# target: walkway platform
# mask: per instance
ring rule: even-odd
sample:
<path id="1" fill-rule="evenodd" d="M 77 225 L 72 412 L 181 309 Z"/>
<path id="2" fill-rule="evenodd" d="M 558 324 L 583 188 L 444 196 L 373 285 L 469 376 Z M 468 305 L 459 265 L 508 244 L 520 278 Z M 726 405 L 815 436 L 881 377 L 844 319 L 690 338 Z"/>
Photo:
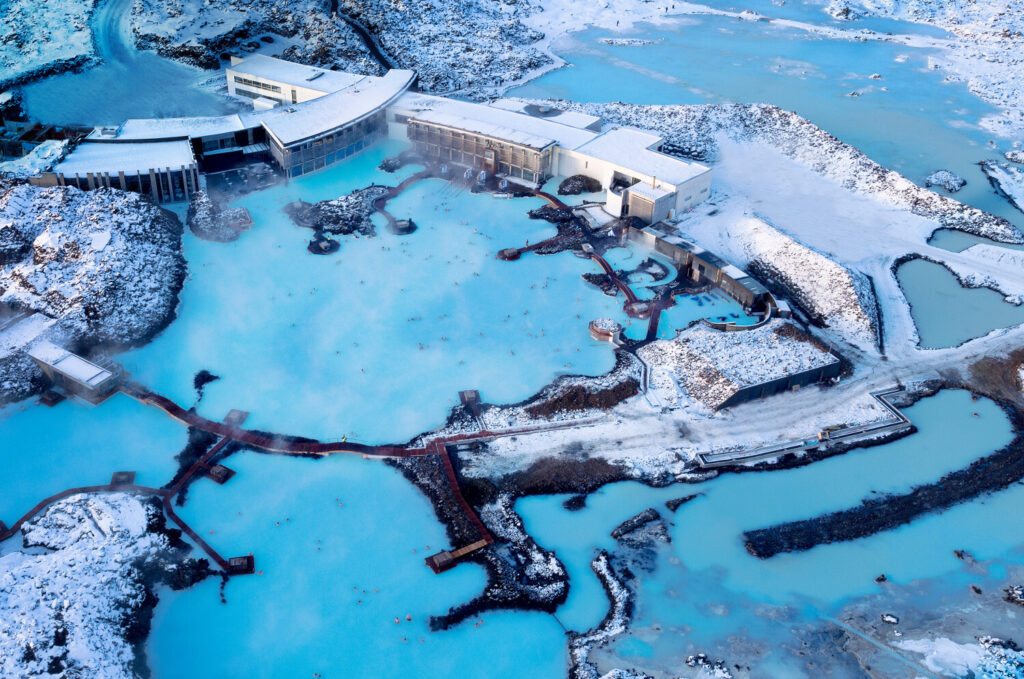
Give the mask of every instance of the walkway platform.
<path id="1" fill-rule="evenodd" d="M 136 472 L 132 471 L 119 471 L 113 473 L 110 484 L 111 487 L 115 488 L 125 486 L 131 486 L 135 484 Z"/>
<path id="2" fill-rule="evenodd" d="M 700 453 L 695 457 L 701 468 L 711 468 L 741 464 L 775 458 L 785 455 L 828 446 L 834 443 L 849 443 L 881 436 L 906 432 L 912 428 L 912 422 L 888 400 L 890 396 L 902 392 L 901 388 L 893 388 L 869 394 L 890 414 L 889 418 L 872 423 L 841 428 L 823 430 L 816 438 L 791 441 L 753 449 L 713 453 Z"/>
<path id="3" fill-rule="evenodd" d="M 454 567 L 460 559 L 491 544 L 491 540 L 482 539 L 468 545 L 453 551 L 446 550 L 430 556 L 425 559 L 425 563 L 436 574 L 446 571 Z"/>
<path id="4" fill-rule="evenodd" d="M 235 471 L 223 465 L 217 464 L 207 470 L 206 477 L 221 485 L 223 485 L 233 477 L 236 473 Z"/>
<path id="5" fill-rule="evenodd" d="M 251 555 L 231 557 L 227 563 L 228 566 L 226 570 L 230 575 L 238 575 L 251 574 L 255 572 L 254 563 L 254 557 Z"/>

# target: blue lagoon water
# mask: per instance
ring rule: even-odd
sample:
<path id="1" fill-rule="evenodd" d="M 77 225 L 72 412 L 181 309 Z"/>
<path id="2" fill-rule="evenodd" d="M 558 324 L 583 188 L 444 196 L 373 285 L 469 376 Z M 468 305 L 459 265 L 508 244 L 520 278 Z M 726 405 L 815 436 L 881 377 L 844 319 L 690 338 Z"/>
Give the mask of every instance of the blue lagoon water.
<path id="1" fill-rule="evenodd" d="M 488 613 L 447 632 L 429 632 L 426 619 L 477 595 L 485 583 L 483 570 L 468 563 L 435 577 L 422 558 L 449 545 L 427 499 L 386 464 L 350 457 L 310 460 L 243 452 L 229 459 L 238 475 L 225 487 L 198 479 L 179 513 L 223 554 L 255 553 L 258 575 L 228 581 L 221 604 L 220 582 L 211 578 L 186 592 L 162 592 L 146 652 L 155 677 L 288 676 L 565 677 L 566 629 L 583 630 L 599 623 L 607 610 L 605 595 L 589 566 L 597 548 L 616 549 L 609 533 L 619 522 L 653 505 L 672 521 L 672 544 L 659 551 L 654 572 L 641 577 L 633 630 L 603 652 L 653 670 L 678 673 L 680 659 L 692 651 L 728 651 L 734 639 L 757 638 L 769 646 L 791 643 L 790 624 L 821 621 L 853 598 L 876 590 L 872 579 L 882 571 L 899 584 L 933 576 L 963 586 L 953 549 L 970 549 L 980 558 L 1018 557 L 1024 530 L 1017 518 L 1024 494 L 1019 485 L 879 535 L 761 561 L 744 551 L 741 532 L 853 506 L 865 498 L 929 483 L 1010 441 L 1010 424 L 993 403 L 945 391 L 907 410 L 920 432 L 902 440 L 788 471 L 726 476 L 698 484 L 655 489 L 634 483 L 613 484 L 592 495 L 580 513 L 562 509 L 563 496 L 523 498 L 517 505 L 529 532 L 564 561 L 572 580 L 569 598 L 555 616 L 517 612 Z M 402 441 L 443 422 L 460 389 L 477 388 L 490 403 L 526 399 L 560 373 L 599 374 L 612 367 L 613 352 L 588 338 L 587 321 L 602 315 L 622 321 L 629 337 L 643 337 L 647 324 L 624 317 L 621 296 L 608 297 L 579 278 L 598 267 L 569 253 L 499 262 L 496 251 L 553 236 L 552 225 L 525 217 L 541 201 L 469 194 L 437 179 L 419 182 L 387 206 L 392 215 L 413 218 L 420 228 L 408 237 L 388 234 L 379 217 L 377 238 L 343 238 L 337 254 L 317 257 L 305 251 L 312 232 L 293 225 L 282 210 L 290 201 L 331 199 L 374 183 L 394 185 L 416 168 L 388 176 L 375 167 L 404 146 L 388 142 L 333 168 L 242 198 L 256 225 L 230 245 L 184 237 L 189 273 L 177 320 L 151 344 L 120 357 L 135 380 L 216 420 L 235 407 L 252 412 L 247 426 L 289 434 L 383 442 Z M 928 50 L 890 43 L 835 40 L 767 23 L 704 16 L 625 33 L 661 41 L 641 48 L 601 45 L 598 38 L 622 35 L 595 30 L 580 32 L 559 51 L 574 64 L 515 90 L 514 95 L 641 103 L 770 102 L 795 111 L 917 182 L 937 168 L 951 169 L 970 181 L 956 198 L 1021 223 L 1020 215 L 992 193 L 974 163 L 995 154 L 977 121 L 992 109 L 927 67 Z M 106 482 L 113 470 L 138 470 L 140 484 L 161 485 L 172 477 L 187 431 L 162 413 L 118 395 L 97 408 L 66 402 L 52 409 L 20 405 L 0 411 L 4 480 L 0 482 L 0 518 L 9 523 L 43 497 L 69 487 Z M 104 0 L 94 23 L 103 66 L 24 87 L 29 113 L 49 122 L 117 123 L 126 116 L 210 114 L 227 110 L 222 100 L 195 87 L 202 72 L 130 49 L 124 30 L 127 0 Z M 959 327 L 978 333 L 1020 320 L 998 294 L 959 288 L 952 276 L 912 261 L 899 271 L 926 347 L 962 342 Z M 701 317 L 749 321 L 735 302 L 719 295 L 694 295 L 663 313 L 660 338 Z M 751 7 L 772 16 L 835 26 L 813 2 Z M 757 667 L 764 676 L 800 676 L 801 666 L 774 650 Z M 872 19 L 847 27 L 937 36 L 931 28 Z M 613 266 L 631 268 L 651 253 L 632 246 L 608 252 Z M 192 377 L 204 368 L 219 376 L 197 404 Z M 701 494 L 672 516 L 660 503 L 691 493 Z M 632 280 L 638 295 L 649 298 L 654 281 Z M 934 243 L 956 249 L 964 242 L 940 235 Z M 953 329 L 933 321 L 952 317 L 963 313 Z M 710 0 L 713 6 L 741 10 L 729 0 Z M 569 202 L 600 200 L 601 194 L 584 194 Z"/>
<path id="2" fill-rule="evenodd" d="M 137 471 L 137 484 L 161 487 L 170 480 L 177 468 L 174 456 L 185 446 L 187 435 L 186 429 L 155 408 L 143 405 L 124 395 L 115 395 L 99 406 L 91 406 L 70 399 L 50 408 L 27 402 L 0 409 L 0 462 L 5 472 L 0 478 L 0 519 L 9 525 L 44 498 L 73 487 L 108 484 L 114 471 Z"/>
<path id="3" fill-rule="evenodd" d="M 397 148 L 384 146 L 338 167 L 242 198 L 256 226 L 232 244 L 209 243 L 187 236 L 186 249 L 190 270 L 177 321 L 153 343 L 122 358 L 137 380 L 183 404 L 194 401 L 192 377 L 203 368 L 223 378 L 209 385 L 198 412 L 219 419 L 232 407 L 251 411 L 250 426 L 278 432 L 336 439 L 342 436 L 377 442 L 401 441 L 442 423 L 461 389 L 477 388 L 490 403 L 514 402 L 530 396 L 560 373 L 600 374 L 615 362 L 608 345 L 590 341 L 586 323 L 622 304 L 605 298 L 579 278 L 587 264 L 568 253 L 503 262 L 494 255 L 499 249 L 555 235 L 550 223 L 528 219 L 526 211 L 541 204 L 539 199 L 505 199 L 459 191 L 441 179 L 418 182 L 387 206 L 396 217 L 412 217 L 420 228 L 409 236 L 395 236 L 379 226 L 377 238 L 343 238 L 340 252 L 329 256 L 312 255 L 305 250 L 312 233 L 292 224 L 281 208 L 298 198 L 313 201 L 340 196 L 357 187 L 398 181 L 374 169 L 382 157 Z"/>
<path id="4" fill-rule="evenodd" d="M 835 39 L 772 23 L 713 16 L 685 16 L 656 25 L 640 24 L 622 33 L 596 29 L 579 32 L 554 49 L 571 64 L 511 91 L 514 96 L 644 104 L 690 104 L 764 101 L 794 111 L 886 166 L 921 184 L 934 169 L 950 169 L 969 181 L 955 198 L 1023 225 L 1024 217 L 993 192 L 976 162 L 999 155 L 988 145 L 991 135 L 979 126 L 979 121 L 995 109 L 972 95 L 963 84 L 946 82 L 941 72 L 928 69 L 929 49 L 890 42 Z M 787 3 L 781 8 L 763 1 L 738 7 L 728 1 L 706 3 L 721 9 L 752 9 L 770 17 L 787 18 L 823 26 L 936 37 L 937 32 L 929 27 L 888 20 L 836 23 L 814 3 Z M 638 37 L 658 41 L 644 46 L 605 45 L 597 41 L 609 37 Z"/>
<path id="5" fill-rule="evenodd" d="M 1007 303 L 1002 294 L 986 288 L 964 288 L 952 273 L 941 265 L 922 259 L 915 259 L 902 264 L 895 273 L 911 308 L 911 312 L 918 331 L 921 348 L 942 348 L 956 346 L 968 340 L 986 335 L 993 330 L 1024 323 L 1024 307 Z"/>
<path id="6" fill-rule="evenodd" d="M 79 73 L 61 74 L 22 86 L 25 109 L 30 117 L 50 124 L 117 125 L 129 118 L 217 115 L 237 110 L 228 100 L 198 86 L 202 80 L 223 76 L 215 71 L 205 72 L 197 68 L 161 57 L 153 52 L 135 50 L 129 22 L 132 8 L 132 0 L 100 0 L 92 21 L 93 39 L 100 63 Z"/>
<path id="7" fill-rule="evenodd" d="M 1024 489 L 1019 486 L 925 518 L 904 527 L 866 538 L 759 561 L 744 550 L 742 532 L 847 508 L 879 493 L 904 493 L 915 485 L 934 481 L 1009 442 L 1012 435 L 1008 420 L 994 403 L 986 400 L 973 401 L 968 392 L 952 391 L 926 399 L 906 411 L 920 432 L 884 446 L 856 451 L 795 470 L 725 476 L 707 483 L 653 488 L 634 483 L 613 484 L 588 497 L 586 509 L 567 513 L 560 504 L 567 496 L 529 497 L 516 504 L 529 532 L 567 564 L 572 581 L 569 599 L 557 614 L 565 626 L 581 630 L 597 624 L 606 612 L 602 588 L 588 566 L 597 550 L 617 547 L 609 533 L 619 522 L 649 507 L 655 507 L 672 522 L 672 544 L 659 555 L 654 573 L 642 575 L 634 630 L 614 646 L 614 652 L 646 669 L 672 669 L 656 665 L 672 658 L 677 664 L 690 653 L 715 651 L 728 658 L 730 645 L 745 636 L 773 644 L 793 641 L 787 631 L 792 623 L 820 621 L 854 597 L 878 590 L 872 578 L 884 572 L 892 582 L 909 583 L 924 577 L 948 577 L 961 567 L 952 550 L 969 549 L 980 559 L 1015 557 L 1014 547 L 1024 542 L 1024 529 L 1013 518 L 1013 507 L 1024 500 Z M 785 668 L 795 676 L 805 676 L 775 658 L 755 670 L 755 676 L 777 676 Z M 673 514 L 664 507 L 664 501 L 695 493 L 700 495 Z M 786 606 L 785 623 L 773 618 Z M 656 657 L 654 667 L 643 664 L 644 657 Z"/>
<path id="8" fill-rule="evenodd" d="M 429 632 L 427 619 L 479 594 L 486 578 L 476 565 L 465 565 L 436 576 L 424 564 L 423 558 L 448 544 L 427 499 L 396 471 L 378 462 L 349 457 L 309 460 L 248 453 L 231 457 L 229 464 L 240 473 L 225 487 L 203 480 L 194 485 L 181 515 L 226 554 L 255 553 L 258 574 L 230 580 L 226 588 L 227 605 L 220 603 L 219 581 L 211 578 L 184 593 L 162 593 L 146 652 L 155 677 L 310 677 L 315 671 L 326 677 L 465 677 L 469 679 L 504 676 L 563 677 L 567 660 L 564 634 L 551 615 L 518 613 L 490 613 L 446 632 Z"/>

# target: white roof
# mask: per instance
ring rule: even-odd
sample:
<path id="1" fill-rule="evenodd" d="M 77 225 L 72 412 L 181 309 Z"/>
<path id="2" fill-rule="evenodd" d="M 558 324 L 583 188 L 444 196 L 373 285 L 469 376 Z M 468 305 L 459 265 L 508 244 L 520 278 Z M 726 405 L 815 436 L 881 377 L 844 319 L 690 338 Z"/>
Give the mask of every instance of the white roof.
<path id="1" fill-rule="evenodd" d="M 464 117 L 443 111 L 428 110 L 416 115 L 416 120 L 442 125 L 484 135 L 489 137 L 540 150 L 557 142 L 555 139 L 537 135 L 517 129 L 490 122 Z"/>
<path id="2" fill-rule="evenodd" d="M 576 148 L 577 152 L 618 165 L 635 173 L 647 176 L 677 186 L 710 170 L 704 165 L 675 158 L 650 149 L 661 141 L 660 137 L 651 133 L 620 127 L 597 136 L 588 142 Z"/>
<path id="3" fill-rule="evenodd" d="M 503 130 L 502 135 L 510 135 L 510 130 L 518 133 L 520 139 L 533 139 L 533 143 L 538 143 L 542 140 L 551 140 L 564 148 L 573 149 L 593 139 L 597 133 L 563 124 L 552 118 L 541 118 L 483 104 L 414 93 L 406 93 L 396 102 L 395 107 L 409 112 L 413 117 L 425 120 L 427 115 L 446 114 L 449 120 L 462 119 L 481 128 L 488 126 L 494 130 Z M 489 134 L 484 129 L 471 129 L 482 134 Z M 499 137 L 511 141 L 516 141 L 505 136 Z"/>
<path id="4" fill-rule="evenodd" d="M 0 323 L 0 357 L 9 356 L 33 341 L 54 323 L 55 319 L 49 317 L 39 312 L 16 320 L 5 326 Z"/>
<path id="5" fill-rule="evenodd" d="M 104 134 L 105 128 L 96 128 L 89 134 L 88 139 L 148 140 L 194 138 L 227 134 L 246 129 L 237 114 L 218 116 L 150 119 L 128 119 L 119 127 L 114 135 Z"/>
<path id="6" fill-rule="evenodd" d="M 87 173 L 109 173 L 115 176 L 120 170 L 128 174 L 166 168 L 179 169 L 183 166 L 188 166 L 195 162 L 190 142 L 186 140 L 174 141 L 144 142 L 96 142 L 84 141 L 53 170 L 68 176 L 78 174 L 83 176 Z"/>
<path id="7" fill-rule="evenodd" d="M 538 106 L 519 100 L 503 98 L 491 101 L 488 106 L 539 117 L 573 127 L 583 129 L 598 125 L 601 121 L 600 117 L 573 111 L 566 111 L 555 108 L 549 108 L 540 113 Z M 530 112 L 531 108 L 539 110 L 536 114 Z"/>
<path id="8" fill-rule="evenodd" d="M 95 387 L 113 376 L 112 372 L 90 362 L 83 358 L 45 340 L 43 340 L 34 344 L 28 353 L 31 357 L 43 363 L 50 365 L 54 370 L 90 387 Z"/>
<path id="9" fill-rule="evenodd" d="M 288 61 L 256 53 L 230 66 L 227 70 L 268 80 L 330 93 L 347 88 L 367 77 L 362 75 L 329 70 Z"/>
<path id="10" fill-rule="evenodd" d="M 628 190 L 631 194 L 635 194 L 647 198 L 653 202 L 666 196 L 672 195 L 671 192 L 653 186 L 645 182 L 640 182 L 629 187 Z"/>
<path id="11" fill-rule="evenodd" d="M 411 70 L 393 69 L 381 77 L 361 76 L 358 82 L 351 87 L 302 103 L 280 106 L 270 110 L 243 115 L 243 123 L 253 119 L 260 122 L 284 147 L 342 127 L 387 106 L 392 100 L 406 90 L 411 84 L 415 74 Z"/>

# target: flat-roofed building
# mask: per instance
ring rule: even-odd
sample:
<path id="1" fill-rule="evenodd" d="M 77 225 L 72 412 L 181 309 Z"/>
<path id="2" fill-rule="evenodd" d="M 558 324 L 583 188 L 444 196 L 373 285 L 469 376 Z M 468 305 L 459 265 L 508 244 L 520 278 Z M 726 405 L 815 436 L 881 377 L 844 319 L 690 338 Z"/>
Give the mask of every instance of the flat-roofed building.
<path id="1" fill-rule="evenodd" d="M 275 108 L 258 114 L 260 123 L 266 131 L 271 156 L 290 177 L 296 177 L 331 165 L 358 152 L 378 139 L 387 135 L 386 109 L 412 85 L 416 74 L 408 70 L 393 69 L 381 77 L 361 76 L 348 87 L 303 103 Z"/>
<path id="2" fill-rule="evenodd" d="M 229 94 L 245 97 L 254 100 L 269 99 L 281 104 L 303 103 L 352 86 L 370 77 L 362 75 L 329 70 L 262 55 L 254 55 L 244 58 L 232 57 L 231 64 L 226 70 L 227 85 Z"/>
<path id="3" fill-rule="evenodd" d="M 584 174 L 593 177 L 608 189 L 606 210 L 616 217 L 635 216 L 648 223 L 654 223 L 686 211 L 709 198 L 712 171 L 705 165 L 670 156 L 660 152 L 663 139 L 656 134 L 628 128 L 610 130 L 571 150 L 567 149 L 561 154 L 560 175 Z"/>
<path id="4" fill-rule="evenodd" d="M 765 286 L 745 272 L 715 254 L 684 238 L 672 226 L 657 224 L 640 229 L 629 227 L 628 234 L 630 239 L 672 259 L 680 271 L 696 285 L 713 285 L 749 309 L 775 304 L 775 300 Z"/>
<path id="5" fill-rule="evenodd" d="M 46 340 L 40 340 L 31 346 L 27 354 L 37 363 L 43 372 L 55 385 L 72 394 L 77 395 L 93 403 L 98 403 L 107 397 L 118 387 L 120 380 L 120 371 L 112 367 L 103 367 Z"/>
<path id="6" fill-rule="evenodd" d="M 506 99 L 482 104 L 408 92 L 389 108 L 388 121 L 391 136 L 409 138 L 421 154 L 432 160 L 475 168 L 527 184 L 538 183 L 552 176 L 584 175 L 596 179 L 607 192 L 604 210 L 613 217 L 633 216 L 649 224 L 680 214 L 707 199 L 710 191 L 711 171 L 707 166 L 661 153 L 662 137 L 636 129 L 616 128 L 601 132 L 601 118 L 581 113 L 554 109 Z"/>
<path id="7" fill-rule="evenodd" d="M 102 142 L 86 139 L 52 170 L 30 180 L 33 184 L 43 186 L 74 186 L 83 190 L 105 187 L 134 191 L 150 196 L 159 203 L 187 200 L 199 187 L 198 167 L 190 142 L 186 140 L 143 142 Z"/>
<path id="8" fill-rule="evenodd" d="M 410 118 L 408 136 L 420 154 L 438 162 L 458 164 L 534 183 L 550 173 L 556 146 L 554 139 L 494 123 L 467 118 L 442 111 L 429 110 Z"/>

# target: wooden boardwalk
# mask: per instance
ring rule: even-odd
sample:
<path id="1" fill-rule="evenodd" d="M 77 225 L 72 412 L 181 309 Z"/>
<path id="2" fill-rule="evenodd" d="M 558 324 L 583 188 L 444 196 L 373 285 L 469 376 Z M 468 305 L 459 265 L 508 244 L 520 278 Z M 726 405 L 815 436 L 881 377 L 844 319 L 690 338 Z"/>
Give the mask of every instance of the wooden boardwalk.
<path id="1" fill-rule="evenodd" d="M 53 503 L 79 493 L 132 492 L 160 498 L 165 514 L 228 575 L 252 573 L 252 556 L 224 558 L 174 511 L 174 500 L 190 480 L 209 471 L 211 461 L 231 442 L 282 454 L 307 455 L 355 454 L 375 458 L 439 456 L 452 496 L 462 512 L 478 532 L 478 540 L 445 554 L 450 566 L 461 557 L 485 547 L 494 541 L 483 522 L 464 497 L 447 446 L 452 443 L 487 440 L 503 436 L 522 435 L 591 424 L 590 420 L 569 421 L 538 426 L 527 426 L 494 431 L 482 428 L 475 432 L 438 437 L 430 440 L 421 447 L 411 448 L 394 445 L 371 445 L 345 441 L 328 442 L 256 432 L 241 427 L 248 414 L 233 409 L 222 423 L 210 420 L 136 384 L 128 384 L 120 388 L 125 394 L 141 402 L 159 408 L 181 423 L 220 437 L 170 488 L 160 489 L 133 484 L 133 472 L 117 472 L 110 484 L 71 488 L 46 498 L 40 502 L 8 528 L 0 522 L 0 541 L 16 536 L 24 524 Z"/>
<path id="2" fill-rule="evenodd" d="M 207 470 L 209 461 L 222 450 L 232 439 L 228 437 L 221 437 L 171 488 L 161 489 L 134 484 L 134 472 L 116 472 L 110 484 L 71 488 L 45 498 L 21 517 L 9 529 L 0 522 L 0 542 L 16 535 L 25 523 L 54 503 L 76 494 L 87 493 L 127 492 L 160 497 L 165 514 L 228 575 L 242 574 L 249 571 L 241 571 L 231 565 L 230 560 L 221 555 L 181 518 L 174 511 L 173 500 L 188 481 L 201 471 Z M 238 411 L 233 411 L 228 417 L 234 421 L 245 420 L 245 414 Z M 131 479 L 133 482 L 124 482 L 120 479 Z"/>

